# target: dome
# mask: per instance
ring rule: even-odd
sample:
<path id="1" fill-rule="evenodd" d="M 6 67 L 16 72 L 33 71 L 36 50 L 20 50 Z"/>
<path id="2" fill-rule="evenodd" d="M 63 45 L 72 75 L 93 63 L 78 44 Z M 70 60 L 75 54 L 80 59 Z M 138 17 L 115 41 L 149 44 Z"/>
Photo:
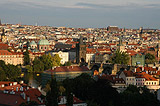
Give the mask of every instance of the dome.
<path id="1" fill-rule="evenodd" d="M 32 41 L 31 40 L 30 45 L 38 45 L 34 42 L 36 41 Z"/>
<path id="2" fill-rule="evenodd" d="M 38 45 L 49 45 L 49 41 L 45 39 L 41 40 L 38 42 Z"/>

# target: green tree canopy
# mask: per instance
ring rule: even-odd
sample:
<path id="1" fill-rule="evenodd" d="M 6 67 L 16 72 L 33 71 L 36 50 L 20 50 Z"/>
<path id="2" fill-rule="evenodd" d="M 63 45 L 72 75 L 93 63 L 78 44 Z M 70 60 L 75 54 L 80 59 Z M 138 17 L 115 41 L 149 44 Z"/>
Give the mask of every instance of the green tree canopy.
<path id="1" fill-rule="evenodd" d="M 115 52 L 111 57 L 110 60 L 111 63 L 118 64 L 128 64 L 129 60 L 130 59 L 128 54 L 126 52 L 122 52 L 118 50 L 116 51 Z"/>
<path id="2" fill-rule="evenodd" d="M 31 65 L 26 65 L 26 67 L 24 68 L 26 68 L 28 72 L 33 72 L 33 69 Z"/>
<path id="3" fill-rule="evenodd" d="M 44 64 L 44 70 L 47 70 L 52 68 L 53 64 L 52 56 L 49 54 L 48 55 L 44 55 L 40 57 L 41 62 Z"/>
<path id="4" fill-rule="evenodd" d="M 53 66 L 60 66 L 61 62 L 60 64 L 61 59 L 58 54 L 55 54 L 52 59 L 53 59 Z"/>
<path id="5" fill-rule="evenodd" d="M 29 52 L 27 48 L 25 53 L 24 51 L 24 65 L 29 65 L 30 63 L 30 61 Z"/>
<path id="6" fill-rule="evenodd" d="M 151 64 L 156 62 L 155 56 L 153 54 L 147 53 L 145 56 L 145 63 L 147 64 Z"/>
<path id="7" fill-rule="evenodd" d="M 6 80 L 6 76 L 5 72 L 2 68 L 1 66 L 0 68 L 0 81 L 2 81 Z"/>
<path id="8" fill-rule="evenodd" d="M 155 106 L 159 106 L 160 104 L 158 100 L 157 99 L 155 94 L 150 92 L 149 88 L 148 90 L 145 86 L 143 87 L 139 87 L 138 89 L 138 87 L 133 85 L 129 85 L 126 90 L 122 93 L 121 92 L 121 96 L 122 106 L 152 106 L 150 105 Z"/>
<path id="9" fill-rule="evenodd" d="M 17 67 L 19 66 L 13 66 L 15 65 L 8 64 L 7 66 L 8 70 L 6 71 L 5 71 L 8 78 L 12 80 L 13 79 L 15 79 L 20 76 L 21 72 L 20 68 Z"/>
<path id="10" fill-rule="evenodd" d="M 52 78 L 50 85 L 51 90 L 47 93 L 46 100 L 46 106 L 58 106 L 58 89 L 56 79 L 54 79 Z"/>
<path id="11" fill-rule="evenodd" d="M 44 71 L 44 63 L 41 61 L 39 61 L 41 60 L 36 57 L 33 62 L 33 72 L 40 72 Z"/>

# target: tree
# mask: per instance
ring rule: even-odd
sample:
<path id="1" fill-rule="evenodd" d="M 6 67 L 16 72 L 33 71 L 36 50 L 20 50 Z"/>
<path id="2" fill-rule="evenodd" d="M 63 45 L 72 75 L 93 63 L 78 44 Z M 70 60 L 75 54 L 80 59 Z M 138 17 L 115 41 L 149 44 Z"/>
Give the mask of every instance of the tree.
<path id="1" fill-rule="evenodd" d="M 52 68 L 53 64 L 52 56 L 49 54 L 48 55 L 44 55 L 40 57 L 40 59 L 42 62 L 43 64 L 44 62 L 44 70 L 47 70 Z"/>
<path id="2" fill-rule="evenodd" d="M 70 79 L 67 78 L 63 83 L 66 89 L 66 95 L 67 101 L 66 106 L 73 106 L 73 99 L 72 88 L 72 84 L 70 83 Z"/>
<path id="3" fill-rule="evenodd" d="M 3 60 L 0 60 L 0 66 L 3 70 L 7 70 L 7 66 Z"/>
<path id="4" fill-rule="evenodd" d="M 36 72 L 40 72 L 44 71 L 44 63 L 41 61 L 39 61 L 41 60 L 36 57 L 33 62 L 33 71 Z"/>
<path id="5" fill-rule="evenodd" d="M 145 63 L 147 64 L 151 64 L 156 62 L 155 56 L 153 54 L 147 53 L 145 56 Z"/>
<path id="6" fill-rule="evenodd" d="M 122 105 L 125 106 L 151 106 L 149 105 L 158 106 L 160 105 L 158 100 L 157 99 L 155 94 L 151 93 L 149 89 L 148 89 L 144 86 L 145 87 L 141 87 L 137 88 L 139 87 L 133 85 L 129 85 L 126 90 L 122 93 L 120 94 L 121 96 Z"/>
<path id="7" fill-rule="evenodd" d="M 129 56 L 126 52 L 122 52 L 118 50 L 111 56 L 110 61 L 111 63 L 118 64 L 128 64 L 129 60 Z"/>
<path id="8" fill-rule="evenodd" d="M 6 69 L 8 70 L 5 70 L 5 74 L 7 79 L 11 81 L 14 81 L 15 80 L 20 76 L 21 72 L 20 68 L 18 66 L 14 66 L 14 65 L 9 64 L 5 67 L 8 67 Z"/>
<path id="9" fill-rule="evenodd" d="M 69 91 L 76 95 L 76 97 L 80 98 L 82 100 L 87 100 L 88 98 L 88 93 L 90 88 L 94 83 L 95 82 L 91 77 L 91 76 L 85 73 L 84 73 L 79 76 L 73 79 L 67 79 L 63 81 L 63 84 L 67 91 L 67 88 L 71 90 Z M 69 88 L 68 85 L 68 84 L 70 84 Z"/>
<path id="10" fill-rule="evenodd" d="M 67 90 L 62 86 L 59 87 L 60 94 L 62 97 L 62 94 Z"/>
<path id="11" fill-rule="evenodd" d="M 52 59 L 53 59 L 53 66 L 60 66 L 61 62 L 60 64 L 61 59 L 58 54 L 55 54 Z"/>
<path id="12" fill-rule="evenodd" d="M 56 79 L 52 78 L 51 81 L 50 86 L 51 90 L 47 93 L 46 100 L 46 106 L 58 106 L 58 91 Z"/>
<path id="13" fill-rule="evenodd" d="M 28 72 L 33 72 L 33 67 L 30 65 L 26 65 L 26 67 L 24 68 L 26 68 Z"/>
<path id="14" fill-rule="evenodd" d="M 30 63 L 30 61 L 29 52 L 27 48 L 25 53 L 24 51 L 24 65 L 29 65 Z"/>
<path id="15" fill-rule="evenodd" d="M 67 91 L 67 96 L 66 94 L 67 100 L 66 106 L 73 106 L 73 94 L 71 92 Z"/>
<path id="16" fill-rule="evenodd" d="M 0 68 L 0 81 L 2 81 L 6 80 L 6 76 L 5 72 L 2 68 L 1 66 Z"/>

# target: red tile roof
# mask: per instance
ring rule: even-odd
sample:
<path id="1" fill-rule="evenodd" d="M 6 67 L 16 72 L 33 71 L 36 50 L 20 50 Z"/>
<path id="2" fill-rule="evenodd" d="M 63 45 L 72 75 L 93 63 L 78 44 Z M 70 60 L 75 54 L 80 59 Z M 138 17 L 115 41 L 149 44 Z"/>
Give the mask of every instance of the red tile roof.
<path id="1" fill-rule="evenodd" d="M 3 43 L 0 43 L 0 50 L 7 50 L 8 49 L 8 45 Z"/>
<path id="2" fill-rule="evenodd" d="M 29 96 L 30 100 L 31 101 L 35 101 L 39 104 L 43 104 L 45 103 L 39 100 L 41 99 L 39 99 L 41 95 L 40 91 L 39 90 L 35 88 L 31 88 L 26 85 L 27 84 L 18 84 L 14 82 L 7 82 L 3 81 L 3 83 L 1 80 L 0 85 L 0 105 L 5 105 L 18 106 L 22 103 L 27 102 L 27 99 Z M 25 98 L 22 97 L 22 93 L 25 94 Z M 23 90 L 21 89 L 23 86 Z M 17 88 L 18 86 L 18 90 Z M 3 85 L 5 86 L 2 86 Z"/>
<path id="3" fill-rule="evenodd" d="M 85 71 L 89 71 L 89 69 L 85 66 L 80 66 L 82 67 L 78 66 L 59 66 L 61 67 L 57 67 L 52 70 L 48 70 L 45 72 L 49 72 L 47 71 L 52 72 L 76 72 Z"/>
<path id="4" fill-rule="evenodd" d="M 132 77 L 133 76 L 133 72 L 131 71 L 123 71 L 126 77 Z"/>
<path id="5" fill-rule="evenodd" d="M 101 75 L 103 76 L 98 76 L 99 79 L 106 79 L 112 83 L 118 83 L 121 84 L 119 83 L 124 84 L 125 83 L 122 77 L 121 79 L 119 76 L 113 75 Z"/>
<path id="6" fill-rule="evenodd" d="M 0 50 L 0 55 L 12 55 L 12 53 L 7 50 Z"/>

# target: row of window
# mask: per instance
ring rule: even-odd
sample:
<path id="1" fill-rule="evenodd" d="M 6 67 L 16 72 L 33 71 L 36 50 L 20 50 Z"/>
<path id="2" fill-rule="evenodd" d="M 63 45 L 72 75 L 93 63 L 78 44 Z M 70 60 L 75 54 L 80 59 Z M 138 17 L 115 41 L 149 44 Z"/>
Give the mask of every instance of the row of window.
<path id="1" fill-rule="evenodd" d="M 134 83 L 126 83 L 126 85 L 134 85 Z"/>
<path id="2" fill-rule="evenodd" d="M 128 78 L 126 80 L 128 81 L 129 79 L 130 81 L 136 79 L 134 78 Z"/>
<path id="3" fill-rule="evenodd" d="M 136 83 L 136 85 L 144 85 L 144 83 Z"/>
<path id="4" fill-rule="evenodd" d="M 145 81 L 145 79 L 136 79 L 136 81 Z"/>
<path id="5" fill-rule="evenodd" d="M 146 85 L 157 85 L 157 83 L 155 82 L 146 82 Z"/>
<path id="6" fill-rule="evenodd" d="M 121 82 L 124 83 L 124 81 L 116 81 L 117 84 L 118 82 L 121 83 Z"/>
<path id="7" fill-rule="evenodd" d="M 2 56 L 4 55 L 0 56 L 1 57 L 18 57 L 16 56 L 20 57 L 23 57 L 23 55 L 9 55 L 5 56 L 7 55 Z"/>
<path id="8" fill-rule="evenodd" d="M 146 85 L 157 85 L 157 83 L 155 82 L 146 82 Z M 136 85 L 144 85 L 144 83 L 136 83 Z M 134 83 L 126 83 L 127 85 L 131 84 L 134 85 Z"/>

